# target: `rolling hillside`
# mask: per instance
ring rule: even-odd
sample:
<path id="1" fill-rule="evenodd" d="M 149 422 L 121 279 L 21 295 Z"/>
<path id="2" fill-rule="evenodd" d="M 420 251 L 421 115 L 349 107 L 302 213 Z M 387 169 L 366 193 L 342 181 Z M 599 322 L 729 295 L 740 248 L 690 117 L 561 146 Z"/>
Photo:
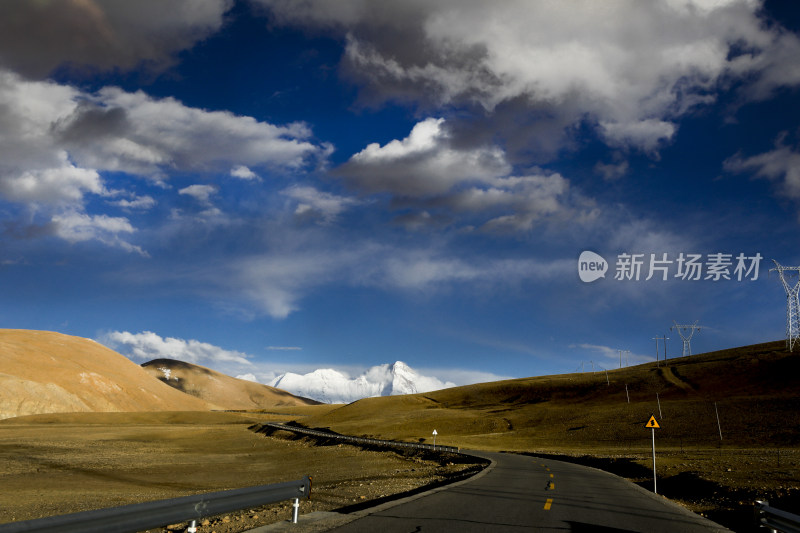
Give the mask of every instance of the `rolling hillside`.
<path id="1" fill-rule="evenodd" d="M 129 359 L 91 340 L 52 332 L 2 329 L 0 333 L 0 419 L 33 414 L 69 412 L 172 411 L 189 411 L 208 410 L 212 407 L 207 402 L 180 392 L 161 383 Z"/>
<path id="2" fill-rule="evenodd" d="M 250 409 L 261 409 L 279 406 L 297 406 L 316 405 L 321 402 L 293 395 L 283 390 L 253 382 L 232 377 L 201 366 L 171 359 L 157 359 L 143 364 L 142 368 L 150 375 L 170 386 L 182 392 L 229 410 Z"/>
<path id="3" fill-rule="evenodd" d="M 458 387 L 424 394 L 364 399 L 320 415 L 301 420 L 304 425 L 330 428 L 341 433 L 374 435 L 386 438 L 409 440 L 430 439 L 432 430 L 437 429 L 437 443 L 466 447 L 512 450 L 588 448 L 595 447 L 617 449 L 646 444 L 651 434 L 643 426 L 653 413 L 661 423 L 658 436 L 661 446 L 716 445 L 720 443 L 720 428 L 725 445 L 758 446 L 797 446 L 800 442 L 800 355 L 787 353 L 784 342 L 780 341 L 675 359 L 602 372 L 536 377 Z"/>

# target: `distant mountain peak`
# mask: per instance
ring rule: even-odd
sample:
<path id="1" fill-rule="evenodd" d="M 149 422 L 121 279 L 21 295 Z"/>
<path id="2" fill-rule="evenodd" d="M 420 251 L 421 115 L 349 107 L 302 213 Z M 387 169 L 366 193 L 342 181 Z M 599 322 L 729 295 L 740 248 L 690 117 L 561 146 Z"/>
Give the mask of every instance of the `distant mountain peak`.
<path id="1" fill-rule="evenodd" d="M 315 399 L 327 403 L 347 403 L 368 397 L 412 394 L 456 386 L 450 382 L 444 382 L 434 377 L 423 376 L 401 360 L 393 363 L 374 366 L 355 378 L 350 378 L 345 374 L 333 369 L 318 369 L 303 375 L 289 372 L 281 375 L 271 381 L 268 385 L 285 390 L 297 395 Z"/>

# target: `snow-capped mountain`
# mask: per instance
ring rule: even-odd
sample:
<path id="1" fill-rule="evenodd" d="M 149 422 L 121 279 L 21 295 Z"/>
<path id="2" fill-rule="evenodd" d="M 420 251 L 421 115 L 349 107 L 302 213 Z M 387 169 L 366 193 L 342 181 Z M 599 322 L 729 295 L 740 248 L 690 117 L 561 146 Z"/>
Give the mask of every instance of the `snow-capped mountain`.
<path id="1" fill-rule="evenodd" d="M 347 403 L 367 397 L 397 395 L 431 391 L 456 386 L 451 382 L 444 382 L 434 377 L 423 376 L 400 360 L 392 364 L 386 364 L 372 367 L 362 374 L 352 379 L 347 374 L 333 369 L 319 369 L 307 374 L 284 373 L 273 380 L 267 385 L 288 391 L 293 394 L 328 403 Z"/>

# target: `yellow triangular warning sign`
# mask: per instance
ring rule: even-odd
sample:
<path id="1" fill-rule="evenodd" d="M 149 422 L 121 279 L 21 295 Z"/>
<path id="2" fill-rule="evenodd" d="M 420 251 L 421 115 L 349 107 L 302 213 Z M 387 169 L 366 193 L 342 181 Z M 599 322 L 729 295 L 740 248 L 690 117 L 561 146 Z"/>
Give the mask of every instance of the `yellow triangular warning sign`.
<path id="1" fill-rule="evenodd" d="M 651 416 L 645 427 L 648 428 L 660 428 L 660 427 L 655 418 L 653 414 Z"/>

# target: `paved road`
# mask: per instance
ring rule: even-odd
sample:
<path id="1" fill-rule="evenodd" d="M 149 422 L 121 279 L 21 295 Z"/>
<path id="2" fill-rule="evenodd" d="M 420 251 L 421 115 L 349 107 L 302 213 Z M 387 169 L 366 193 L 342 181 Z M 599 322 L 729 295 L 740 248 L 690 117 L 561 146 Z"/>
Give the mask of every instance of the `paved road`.
<path id="1" fill-rule="evenodd" d="M 598 470 L 553 460 L 509 454 L 478 452 L 474 454 L 495 460 L 494 466 L 487 472 L 467 481 L 396 504 L 362 512 L 362 516 L 344 525 L 328 528 L 319 523 L 313 530 L 340 533 L 406 533 L 429 532 L 433 533 L 510 532 L 575 532 L 618 533 L 635 532 L 658 533 L 701 533 L 729 531 L 720 526 L 620 478 Z"/>

